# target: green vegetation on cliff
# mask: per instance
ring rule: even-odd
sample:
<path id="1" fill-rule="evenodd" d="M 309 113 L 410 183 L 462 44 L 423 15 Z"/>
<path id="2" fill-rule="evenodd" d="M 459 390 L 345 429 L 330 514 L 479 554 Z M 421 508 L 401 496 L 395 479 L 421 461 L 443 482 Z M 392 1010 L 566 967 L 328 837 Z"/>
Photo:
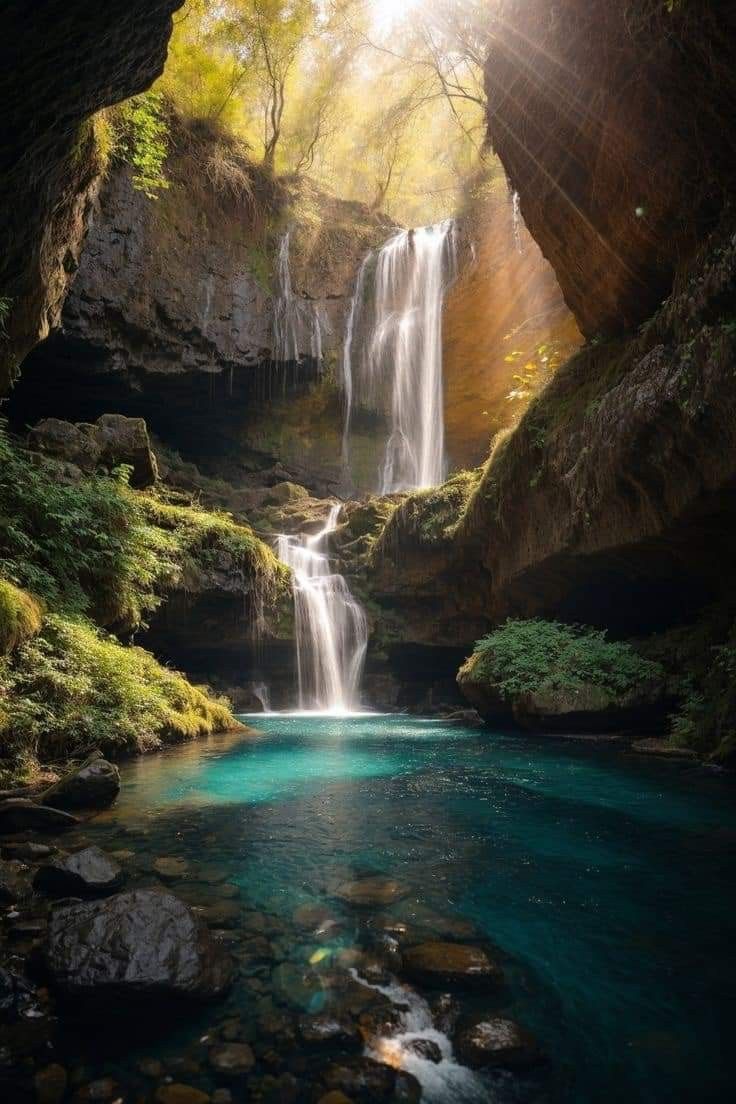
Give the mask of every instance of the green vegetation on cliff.
<path id="1" fill-rule="evenodd" d="M 80 753 L 94 745 L 111 755 L 146 749 L 234 726 L 230 708 L 161 665 L 144 649 L 125 645 L 104 630 L 106 625 L 128 634 L 139 627 L 173 587 L 185 586 L 192 573 L 226 565 L 246 592 L 274 602 L 287 588 L 287 572 L 248 526 L 237 524 L 230 516 L 166 502 L 160 492 L 136 492 L 129 487 L 124 467 L 112 475 L 83 476 L 70 466 L 25 451 L 0 430 L 0 775 L 31 774 L 38 762 Z"/>
<path id="2" fill-rule="evenodd" d="M 654 661 L 643 658 L 628 643 L 608 641 L 605 632 L 588 626 L 571 625 L 539 619 L 511 620 L 476 643 L 473 661 L 473 678 L 487 681 L 505 701 L 526 693 L 575 690 L 584 686 L 596 686 L 614 696 L 624 696 L 638 689 L 641 685 L 663 677 L 662 667 Z"/>

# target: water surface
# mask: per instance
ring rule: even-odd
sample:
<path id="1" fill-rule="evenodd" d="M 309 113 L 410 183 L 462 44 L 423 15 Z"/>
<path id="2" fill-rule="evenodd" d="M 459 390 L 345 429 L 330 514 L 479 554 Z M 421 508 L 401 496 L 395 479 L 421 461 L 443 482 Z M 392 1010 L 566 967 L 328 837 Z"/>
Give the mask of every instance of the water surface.
<path id="1" fill-rule="evenodd" d="M 468 917 L 505 953 L 509 986 L 500 1006 L 535 1031 L 552 1061 L 545 1078 L 544 1099 L 586 1103 L 722 1101 L 730 1098 L 731 1060 L 726 1048 L 733 1038 L 736 911 L 731 865 L 736 839 L 733 782 L 702 770 L 538 738 L 506 735 L 394 715 L 341 718 L 269 716 L 251 720 L 261 732 L 254 738 L 212 741 L 130 764 L 124 770 L 124 791 L 113 818 L 150 834 L 158 852 L 227 864 L 250 904 L 289 918 L 298 904 L 329 899 L 330 887 L 342 878 L 380 871 L 410 885 L 410 905 Z M 491 1085 L 486 1099 L 499 1099 Z"/>

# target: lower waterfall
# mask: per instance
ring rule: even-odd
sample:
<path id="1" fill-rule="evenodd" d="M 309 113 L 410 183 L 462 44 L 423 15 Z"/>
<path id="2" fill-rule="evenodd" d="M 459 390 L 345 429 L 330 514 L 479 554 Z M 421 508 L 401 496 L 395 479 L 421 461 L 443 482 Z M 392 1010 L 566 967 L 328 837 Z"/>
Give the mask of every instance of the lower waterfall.
<path id="1" fill-rule="evenodd" d="M 292 569 L 294 597 L 299 710 L 339 714 L 354 712 L 360 709 L 360 686 L 368 640 L 368 625 L 363 608 L 353 597 L 343 576 L 332 571 L 329 550 L 329 537 L 336 530 L 341 504 L 332 505 L 325 527 L 311 537 L 279 536 L 277 548 L 278 557 Z"/>

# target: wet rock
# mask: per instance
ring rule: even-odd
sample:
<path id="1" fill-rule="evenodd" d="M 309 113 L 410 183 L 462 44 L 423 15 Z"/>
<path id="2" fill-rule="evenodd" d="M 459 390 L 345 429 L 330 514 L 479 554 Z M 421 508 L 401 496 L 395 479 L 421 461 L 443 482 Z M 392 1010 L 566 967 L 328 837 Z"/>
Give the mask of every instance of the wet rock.
<path id="1" fill-rule="evenodd" d="M 158 877 L 167 882 L 172 882 L 186 877 L 189 872 L 189 865 L 187 861 L 178 857 L 159 857 L 154 860 L 153 864 L 153 868 Z"/>
<path id="2" fill-rule="evenodd" d="M 299 927 L 314 932 L 339 926 L 341 922 L 339 918 L 335 916 L 334 911 L 324 905 L 308 903 L 297 908 L 293 914 L 293 923 Z"/>
<path id="3" fill-rule="evenodd" d="M 80 767 L 63 777 L 43 793 L 43 800 L 52 806 L 64 809 L 85 808 L 106 808 L 117 798 L 120 788 L 120 776 L 117 766 L 105 760 L 98 751 L 89 757 Z"/>
<path id="4" fill-rule="evenodd" d="M 215 1073 L 228 1078 L 238 1078 L 244 1076 L 250 1072 L 255 1064 L 255 1058 L 252 1048 L 246 1043 L 227 1043 L 211 1049 L 209 1053 L 209 1063 Z"/>
<path id="5" fill-rule="evenodd" d="M 111 1101 L 119 1095 L 119 1086 L 113 1078 L 105 1077 L 93 1081 L 79 1089 L 74 1095 L 74 1104 L 94 1104 Z"/>
<path id="6" fill-rule="evenodd" d="M 428 942 L 407 949 L 404 953 L 404 971 L 408 977 L 420 984 L 430 987 L 454 987 L 468 989 L 488 990 L 496 988 L 503 982 L 503 973 L 499 964 L 482 948 L 470 945 L 442 942 Z"/>
<path id="7" fill-rule="evenodd" d="M 299 1031 L 304 1042 L 311 1046 L 326 1045 L 359 1049 L 362 1043 L 362 1037 L 356 1024 L 348 1018 L 325 1014 L 314 1016 L 302 1016 L 299 1021 Z"/>
<path id="8" fill-rule="evenodd" d="M 271 979 L 275 995 L 286 1004 L 297 1009 L 317 1012 L 323 1010 L 325 998 L 323 980 L 312 970 L 302 969 L 291 963 L 285 962 L 278 965 L 272 972 Z"/>
<path id="9" fill-rule="evenodd" d="M 436 1064 L 442 1062 L 442 1052 L 437 1043 L 430 1039 L 418 1038 L 410 1041 L 405 1044 L 406 1049 L 421 1058 Z"/>
<path id="10" fill-rule="evenodd" d="M 181 1083 L 174 1083 L 161 1086 L 157 1089 L 154 1099 L 155 1104 L 210 1104 L 211 1098 L 208 1094 L 197 1088 Z"/>
<path id="11" fill-rule="evenodd" d="M 541 1055 L 539 1047 L 535 1039 L 528 1031 L 513 1020 L 502 1017 L 482 1017 L 461 1025 L 454 1039 L 455 1052 L 462 1063 L 472 1068 L 490 1068 L 525 1069 L 539 1062 Z"/>
<path id="12" fill-rule="evenodd" d="M 211 885 L 227 881 L 231 875 L 231 871 L 226 867 L 215 864 L 197 864 L 194 868 L 192 875 L 197 881 Z"/>
<path id="13" fill-rule="evenodd" d="M 44 951 L 44 961 L 54 987 L 68 997 L 128 1001 L 183 997 L 208 1000 L 221 995 L 231 982 L 232 963 L 225 951 L 217 945 L 185 904 L 169 893 L 152 890 L 135 890 L 98 901 L 60 906 L 53 910 Z"/>
<path id="14" fill-rule="evenodd" d="M 460 1018 L 462 1010 L 457 1000 L 450 993 L 443 993 L 436 996 L 430 1003 L 430 1009 L 434 1026 L 445 1035 L 452 1036 Z"/>
<path id="15" fill-rule="evenodd" d="M 400 903 L 396 911 L 397 915 L 411 927 L 403 939 L 405 943 L 418 931 L 431 932 L 434 939 L 462 942 L 478 940 L 482 935 L 472 922 L 460 917 L 440 913 L 425 904 L 413 901 Z M 426 933 L 424 938 L 418 942 L 426 941 Z"/>
<path id="16" fill-rule="evenodd" d="M 41 866 L 35 875 L 33 883 L 35 889 L 40 890 L 52 896 L 101 896 L 113 893 L 120 889 L 126 879 L 121 867 L 97 847 L 92 846 L 64 857 L 58 857 Z"/>
<path id="17" fill-rule="evenodd" d="M 341 1090 L 332 1090 L 319 1098 L 318 1104 L 354 1104 Z"/>
<path id="18" fill-rule="evenodd" d="M 3 844 L 0 850 L 4 858 L 32 862 L 39 862 L 53 854 L 57 850 L 53 845 L 37 843 L 33 841 L 12 841 Z"/>
<path id="19" fill-rule="evenodd" d="M 137 1063 L 137 1069 L 145 1076 L 154 1079 L 158 1079 L 162 1077 L 164 1073 L 164 1065 L 160 1060 L 148 1057 L 140 1059 Z"/>
<path id="20" fill-rule="evenodd" d="M 387 877 L 373 876 L 343 883 L 336 888 L 334 895 L 338 898 L 353 906 L 364 907 L 383 907 L 391 904 L 405 896 L 409 891 L 408 887 L 399 881 Z"/>
<path id="21" fill-rule="evenodd" d="M 242 945 L 242 951 L 247 958 L 253 961 L 272 961 L 275 957 L 274 946 L 264 937 L 260 936 L 256 936 L 246 940 Z"/>
<path id="22" fill-rule="evenodd" d="M 61 1065 L 54 1063 L 38 1071 L 34 1077 L 34 1084 L 36 1095 L 36 1104 L 61 1104 L 67 1090 L 68 1077 L 66 1069 Z"/>
<path id="23" fill-rule="evenodd" d="M 341 1091 L 358 1104 L 378 1104 L 378 1102 L 400 1100 L 412 1104 L 418 1104 L 421 1098 L 421 1089 L 419 1083 L 412 1075 L 367 1057 L 358 1057 L 334 1064 L 327 1070 L 324 1080 L 329 1089 Z"/>
<path id="24" fill-rule="evenodd" d="M 212 1104 L 232 1104 L 233 1099 L 232 1094 L 229 1089 L 221 1087 L 216 1089 L 211 1098 Z"/>
<path id="25" fill-rule="evenodd" d="M 78 818 L 62 810 L 39 804 L 25 798 L 11 798 L 0 803 L 0 832 L 7 833 L 28 831 L 53 832 L 61 831 L 73 827 L 79 823 Z"/>
<path id="26" fill-rule="evenodd" d="M 26 980 L 14 971 L 0 967 L 0 1020 L 8 1021 L 19 1015 L 23 1008 L 27 1006 L 33 995 L 33 989 Z"/>

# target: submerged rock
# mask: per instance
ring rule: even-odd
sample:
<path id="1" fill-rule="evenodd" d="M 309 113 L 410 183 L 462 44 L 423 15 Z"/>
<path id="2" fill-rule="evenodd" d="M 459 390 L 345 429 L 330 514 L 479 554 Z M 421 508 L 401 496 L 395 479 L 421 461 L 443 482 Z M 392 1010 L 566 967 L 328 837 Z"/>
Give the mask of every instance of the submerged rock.
<path id="1" fill-rule="evenodd" d="M 360 907 L 380 907 L 389 905 L 407 895 L 409 891 L 408 886 L 396 880 L 381 876 L 373 876 L 353 881 L 345 882 L 338 886 L 334 893 L 335 897 L 349 904 Z"/>
<path id="2" fill-rule="evenodd" d="M 35 862 L 40 861 L 52 855 L 56 849 L 53 845 L 43 844 L 32 841 L 5 842 L 0 849 L 4 858 Z"/>
<path id="3" fill-rule="evenodd" d="M 73 827 L 79 823 L 78 818 L 62 810 L 39 804 L 25 798 L 11 798 L 0 803 L 0 832 L 40 831 L 45 832 L 54 832 Z"/>
<path id="4" fill-rule="evenodd" d="M 496 1067 L 511 1069 L 527 1068 L 539 1062 L 541 1055 L 540 1049 L 534 1036 L 515 1021 L 502 1017 L 483 1017 L 460 1027 L 454 1041 L 455 1050 L 460 1061 L 471 1068 Z"/>
<path id="5" fill-rule="evenodd" d="M 65 809 L 72 808 L 103 808 L 111 804 L 116 798 L 120 789 L 120 775 L 117 767 L 103 758 L 99 752 L 91 756 L 77 769 L 62 778 L 43 794 L 43 799 L 51 804 Z"/>
<path id="6" fill-rule="evenodd" d="M 44 950 L 44 960 L 53 986 L 66 997 L 125 1001 L 152 1000 L 183 997 L 204 1000 L 220 996 L 229 986 L 232 976 L 232 961 L 183 902 L 171 894 L 154 890 L 137 890 L 116 895 L 105 900 L 57 907 L 52 914 Z"/>
<path id="7" fill-rule="evenodd" d="M 153 866 L 155 873 L 164 881 L 169 882 L 184 878 L 188 875 L 190 869 L 189 864 L 185 859 L 177 857 L 160 857 L 155 859 Z"/>
<path id="8" fill-rule="evenodd" d="M 33 884 L 35 888 L 54 896 L 100 896 L 112 893 L 121 888 L 126 878 L 120 866 L 97 847 L 91 846 L 68 856 L 59 857 L 41 866 L 35 876 Z"/>
<path id="9" fill-rule="evenodd" d="M 252 1048 L 246 1043 L 239 1043 L 233 1042 L 214 1047 L 209 1051 L 209 1064 L 216 1073 L 226 1077 L 239 1078 L 250 1072 L 255 1064 L 255 1058 Z"/>
<path id="10" fill-rule="evenodd" d="M 346 1016 L 335 1016 L 327 1015 L 304 1016 L 299 1019 L 299 1028 L 300 1034 L 305 1043 L 312 1045 L 323 1045 L 345 1047 L 360 1049 L 362 1038 L 356 1024 Z"/>
<path id="11" fill-rule="evenodd" d="M 404 971 L 408 977 L 420 984 L 432 987 L 451 987 L 486 990 L 496 988 L 503 982 L 503 972 L 500 966 L 483 948 L 471 945 L 441 942 L 428 942 L 407 949 L 404 953 Z"/>
<path id="12" fill-rule="evenodd" d="M 212 1098 L 206 1093 L 201 1090 L 189 1085 L 174 1082 L 174 1083 L 160 1086 L 157 1090 L 154 1099 L 157 1104 L 208 1104 Z"/>

